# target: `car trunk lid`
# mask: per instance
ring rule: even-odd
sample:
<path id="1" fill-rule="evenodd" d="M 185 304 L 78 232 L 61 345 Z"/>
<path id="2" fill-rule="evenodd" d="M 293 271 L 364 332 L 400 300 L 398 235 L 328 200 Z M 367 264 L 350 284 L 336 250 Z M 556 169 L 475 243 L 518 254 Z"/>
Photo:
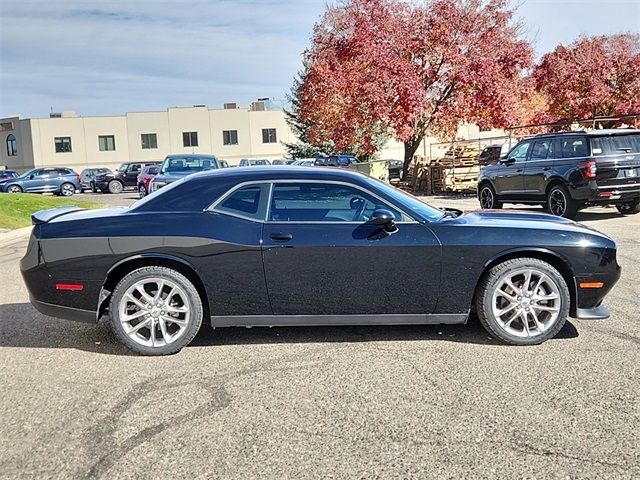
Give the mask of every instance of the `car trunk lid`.
<path id="1" fill-rule="evenodd" d="M 31 216 L 33 225 L 38 225 L 49 222 L 54 219 L 67 214 L 83 210 L 86 210 L 80 207 L 74 206 L 68 206 L 66 207 L 59 207 L 51 209 L 43 210 L 36 212 Z"/>

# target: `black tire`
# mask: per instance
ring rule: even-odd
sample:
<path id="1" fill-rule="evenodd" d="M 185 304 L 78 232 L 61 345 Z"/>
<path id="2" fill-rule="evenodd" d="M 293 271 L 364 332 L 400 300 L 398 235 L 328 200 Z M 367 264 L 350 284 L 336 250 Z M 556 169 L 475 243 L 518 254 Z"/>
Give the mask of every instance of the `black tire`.
<path id="1" fill-rule="evenodd" d="M 638 199 L 633 201 L 621 204 L 616 205 L 617 210 L 623 215 L 634 215 L 640 213 L 640 199 Z"/>
<path id="2" fill-rule="evenodd" d="M 126 347 L 135 352 L 143 355 L 156 356 L 175 354 L 191 342 L 198 332 L 202 323 L 204 311 L 201 298 L 197 290 L 190 280 L 181 273 L 167 267 L 155 266 L 149 266 L 140 268 L 131 272 L 122 278 L 114 290 L 110 302 L 110 322 L 113 332 Z M 189 306 L 190 316 L 184 330 L 176 340 L 165 345 L 153 346 L 144 345 L 132 339 L 126 331 L 121 320 L 120 306 L 128 289 L 146 279 L 161 279 L 169 281 L 178 286 L 185 295 L 185 305 Z M 154 327 L 161 334 L 159 324 Z M 150 312 L 161 309 L 154 307 Z"/>
<path id="3" fill-rule="evenodd" d="M 480 205 L 482 209 L 502 209 L 503 203 L 499 201 L 494 189 L 490 184 L 486 183 L 481 185 L 478 193 L 478 198 Z"/>
<path id="4" fill-rule="evenodd" d="M 496 265 L 484 276 L 479 285 L 475 304 L 479 320 L 489 334 L 505 343 L 512 345 L 537 345 L 555 336 L 563 327 L 569 314 L 570 302 L 570 292 L 562 275 L 551 265 L 544 261 L 533 258 L 515 258 Z M 505 324 L 510 322 L 501 323 L 494 313 L 494 294 L 503 283 L 505 278 L 511 275 L 520 275 L 519 271 L 528 271 L 533 271 L 546 276 L 556 287 L 559 305 L 553 305 L 557 310 L 557 317 L 553 320 L 553 314 L 549 313 L 549 322 L 545 329 L 531 336 L 520 336 L 511 332 Z M 530 325 L 535 326 L 528 310 L 524 311 L 525 306 L 518 306 L 516 313 L 524 313 L 528 327 L 525 329 L 523 320 L 516 317 L 514 325 L 522 325 L 522 332 L 530 332 Z M 527 309 L 546 308 L 551 299 L 545 305 L 544 301 L 538 301 L 536 308 L 535 296 L 519 297 L 513 296 L 517 299 L 523 299 Z M 518 286 L 522 288 L 526 282 Z M 545 288 L 546 283 L 539 288 Z"/>
<path id="5" fill-rule="evenodd" d="M 65 196 L 70 197 L 71 195 L 72 197 L 75 192 L 75 187 L 72 183 L 68 182 L 67 183 L 63 183 L 60 187 L 59 193 L 61 196 Z"/>
<path id="6" fill-rule="evenodd" d="M 112 180 L 108 183 L 107 188 L 109 193 L 116 194 L 123 193 L 121 192 L 125 189 L 123 183 L 117 180 Z"/>
<path id="7" fill-rule="evenodd" d="M 547 211 L 553 215 L 567 218 L 574 219 L 580 207 L 579 203 L 574 200 L 565 186 L 561 184 L 558 184 L 551 187 L 547 195 Z"/>
<path id="8" fill-rule="evenodd" d="M 6 192 L 9 193 L 22 193 L 23 191 L 23 189 L 18 185 L 11 185 L 7 187 Z"/>
<path id="9" fill-rule="evenodd" d="M 96 187 L 95 183 L 91 182 L 91 189 L 92 193 L 96 193 L 98 192 L 98 188 Z"/>
<path id="10" fill-rule="evenodd" d="M 138 192 L 140 200 L 141 199 L 145 197 L 148 193 L 144 185 L 140 184 L 138 187 Z"/>

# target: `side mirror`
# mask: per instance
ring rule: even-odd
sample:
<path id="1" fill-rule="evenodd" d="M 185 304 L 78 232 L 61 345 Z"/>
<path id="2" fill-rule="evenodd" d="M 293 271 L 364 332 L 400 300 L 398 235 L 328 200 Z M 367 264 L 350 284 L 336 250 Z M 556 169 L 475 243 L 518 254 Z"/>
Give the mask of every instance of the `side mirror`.
<path id="1" fill-rule="evenodd" d="M 29 177 L 29 179 L 34 179 L 35 175 L 31 174 Z"/>
<path id="2" fill-rule="evenodd" d="M 395 221 L 395 217 L 393 213 L 385 209 L 376 209 L 372 214 L 370 219 L 368 223 L 374 225 L 379 226 L 384 228 L 385 232 L 390 233 L 394 233 L 398 230 Z"/>
<path id="3" fill-rule="evenodd" d="M 499 161 L 503 164 L 510 164 L 515 163 L 515 157 L 511 157 L 509 158 L 505 156 L 503 157 L 501 157 Z"/>

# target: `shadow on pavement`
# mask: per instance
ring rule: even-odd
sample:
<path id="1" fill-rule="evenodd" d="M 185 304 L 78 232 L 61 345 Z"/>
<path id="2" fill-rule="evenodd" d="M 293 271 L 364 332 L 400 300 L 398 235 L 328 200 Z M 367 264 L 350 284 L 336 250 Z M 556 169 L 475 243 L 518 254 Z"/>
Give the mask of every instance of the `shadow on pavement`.
<path id="1" fill-rule="evenodd" d="M 205 324 L 190 346 L 244 345 L 263 344 L 302 343 L 393 341 L 444 341 L 477 344 L 503 345 L 489 336 L 475 318 L 471 318 L 467 325 L 426 325 L 291 327 L 222 328 L 214 330 Z M 0 305 L 0 347 L 37 348 L 72 348 L 95 353 L 115 355 L 136 355 L 119 343 L 104 320 L 97 324 L 78 323 L 49 317 L 40 314 L 28 303 Z M 579 334 L 573 324 L 569 320 L 555 338 L 560 339 L 576 338 Z"/>

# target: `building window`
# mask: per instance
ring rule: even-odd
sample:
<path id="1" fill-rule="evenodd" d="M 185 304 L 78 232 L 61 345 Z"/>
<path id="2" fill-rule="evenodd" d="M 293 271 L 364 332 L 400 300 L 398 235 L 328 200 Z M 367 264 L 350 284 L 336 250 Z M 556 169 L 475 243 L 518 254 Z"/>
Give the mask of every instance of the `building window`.
<path id="1" fill-rule="evenodd" d="M 147 134 L 141 134 L 141 145 L 142 149 L 157 149 L 157 135 L 154 133 L 149 133 Z"/>
<path id="2" fill-rule="evenodd" d="M 72 152 L 71 137 L 55 137 L 54 140 L 56 153 L 61 153 Z"/>
<path id="3" fill-rule="evenodd" d="M 196 132 L 183 132 L 183 146 L 186 147 L 197 147 L 198 145 L 198 133 Z"/>
<path id="4" fill-rule="evenodd" d="M 262 129 L 262 133 L 263 143 L 275 143 L 277 142 L 276 129 L 274 128 L 271 128 L 267 129 Z"/>
<path id="5" fill-rule="evenodd" d="M 223 145 L 238 145 L 238 134 L 237 130 L 230 130 L 226 131 L 223 131 Z"/>
<path id="6" fill-rule="evenodd" d="M 7 152 L 8 156 L 16 156 L 17 154 L 17 143 L 14 135 L 13 134 L 9 134 L 6 139 L 7 145 Z"/>
<path id="7" fill-rule="evenodd" d="M 112 134 L 108 136 L 100 136 L 98 137 L 99 145 L 99 150 L 102 151 L 114 151 L 115 149 L 115 138 Z"/>

